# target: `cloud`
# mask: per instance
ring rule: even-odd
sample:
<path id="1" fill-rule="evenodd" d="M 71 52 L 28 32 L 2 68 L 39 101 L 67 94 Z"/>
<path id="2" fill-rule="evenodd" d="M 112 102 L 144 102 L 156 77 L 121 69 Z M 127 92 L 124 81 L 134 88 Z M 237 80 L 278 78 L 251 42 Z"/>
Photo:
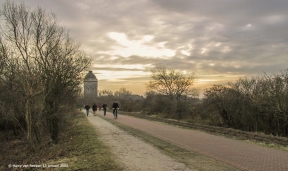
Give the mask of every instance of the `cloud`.
<path id="1" fill-rule="evenodd" d="M 265 1 L 261 0 L 205 0 L 201 1 L 197 0 L 139 0 L 135 1 L 127 0 L 120 1 L 110 0 L 85 0 L 81 1 L 59 0 L 25 0 L 26 4 L 33 7 L 39 6 L 56 14 L 60 21 L 70 32 L 73 37 L 82 44 L 81 48 L 94 58 L 91 69 L 98 73 L 96 78 L 105 79 L 104 83 L 108 87 L 113 79 L 116 85 L 110 86 L 114 88 L 123 84 L 124 80 L 138 86 L 142 85 L 142 91 L 146 88 L 140 80 L 148 80 L 150 67 L 161 65 L 179 70 L 194 71 L 202 78 L 197 84 L 204 87 L 211 83 L 222 83 L 235 80 L 240 77 L 260 74 L 264 72 L 273 73 L 287 68 L 288 13 L 287 9 L 288 1 L 284 0 Z M 117 83 L 122 80 L 121 84 Z"/>
<path id="2" fill-rule="evenodd" d="M 104 54 L 119 55 L 123 57 L 128 57 L 133 55 L 153 57 L 155 58 L 158 57 L 170 57 L 175 55 L 175 51 L 170 49 L 164 48 L 159 45 L 153 45 L 155 46 L 147 44 L 155 37 L 151 35 L 144 35 L 140 40 L 134 41 L 129 40 L 129 39 L 126 34 L 123 33 L 111 32 L 107 35 L 112 39 L 114 40 L 119 44 L 114 46 L 112 51 L 105 51 L 107 52 L 100 51 L 98 52 Z"/>

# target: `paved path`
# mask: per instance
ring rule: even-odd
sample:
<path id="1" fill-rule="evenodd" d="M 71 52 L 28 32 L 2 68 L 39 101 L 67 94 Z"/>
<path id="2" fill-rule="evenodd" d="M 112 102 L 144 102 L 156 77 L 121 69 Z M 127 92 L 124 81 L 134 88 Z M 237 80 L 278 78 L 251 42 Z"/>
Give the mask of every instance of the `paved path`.
<path id="1" fill-rule="evenodd" d="M 88 121 L 97 129 L 97 134 L 99 139 L 109 147 L 114 155 L 118 158 L 121 166 L 125 171 L 197 171 L 197 170 L 189 167 L 162 153 L 157 149 L 150 144 L 146 143 L 142 140 L 135 137 L 118 128 L 114 125 L 107 121 L 90 113 L 88 117 Z"/>
<path id="2" fill-rule="evenodd" d="M 149 134 L 162 139 L 170 142 L 176 145 L 186 149 L 190 151 L 193 151 L 231 165 L 244 170 L 255 171 L 288 171 L 288 152 L 265 147 L 260 146 L 252 144 L 237 140 L 229 139 L 224 137 L 212 135 L 207 133 L 195 130 L 181 128 L 163 123 L 142 119 L 124 115 L 118 114 L 117 122 L 124 124 L 143 131 Z M 108 118 L 113 119 L 113 115 L 109 111 L 106 116 Z"/>

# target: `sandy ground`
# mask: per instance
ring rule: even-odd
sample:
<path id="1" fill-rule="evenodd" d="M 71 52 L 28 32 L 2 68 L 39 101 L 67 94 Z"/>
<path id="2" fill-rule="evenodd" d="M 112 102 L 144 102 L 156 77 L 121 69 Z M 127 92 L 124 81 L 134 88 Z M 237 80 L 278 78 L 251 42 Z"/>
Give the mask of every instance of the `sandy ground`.
<path id="1" fill-rule="evenodd" d="M 177 170 L 186 171 L 191 171 L 192 169 L 182 163 L 178 162 L 172 158 L 162 153 L 156 148 L 133 136 L 120 129 L 114 125 L 97 116 L 93 116 L 92 112 L 89 113 L 88 119 L 93 126 L 94 126 L 97 131 L 99 135 L 99 139 L 105 143 L 118 158 L 123 165 L 126 170 L 136 171 L 134 170 L 141 171 L 153 170 L 162 171 L 173 171 Z"/>

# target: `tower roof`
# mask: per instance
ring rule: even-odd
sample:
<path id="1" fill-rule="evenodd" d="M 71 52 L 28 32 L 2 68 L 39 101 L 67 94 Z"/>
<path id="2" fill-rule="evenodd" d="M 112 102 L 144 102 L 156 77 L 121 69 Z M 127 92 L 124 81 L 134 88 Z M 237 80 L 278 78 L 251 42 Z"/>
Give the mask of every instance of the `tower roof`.
<path id="1" fill-rule="evenodd" d="M 84 80 L 95 80 L 96 81 L 97 80 L 96 76 L 91 72 L 93 71 L 89 71 L 89 73 L 85 76 Z"/>

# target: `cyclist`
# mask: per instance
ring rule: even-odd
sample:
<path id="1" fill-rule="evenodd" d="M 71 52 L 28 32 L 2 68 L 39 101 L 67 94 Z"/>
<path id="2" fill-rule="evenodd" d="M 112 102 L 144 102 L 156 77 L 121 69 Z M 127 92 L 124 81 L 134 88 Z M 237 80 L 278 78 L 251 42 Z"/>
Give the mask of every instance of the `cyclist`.
<path id="1" fill-rule="evenodd" d="M 117 117 L 117 110 L 119 109 L 119 105 L 116 100 L 115 100 L 113 104 L 112 105 L 113 113 L 115 120 Z"/>

